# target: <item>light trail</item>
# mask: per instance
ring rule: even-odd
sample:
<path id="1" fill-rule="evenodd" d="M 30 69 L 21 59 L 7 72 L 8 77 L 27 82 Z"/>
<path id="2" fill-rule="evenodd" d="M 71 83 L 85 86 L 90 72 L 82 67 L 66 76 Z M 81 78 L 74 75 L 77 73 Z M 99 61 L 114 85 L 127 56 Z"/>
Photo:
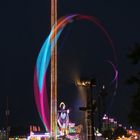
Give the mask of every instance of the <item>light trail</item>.
<path id="1" fill-rule="evenodd" d="M 114 45 L 112 40 L 109 34 L 108 33 L 97 18 L 89 16 L 77 14 L 72 14 L 74 15 L 65 16 L 61 18 L 56 22 L 58 23 L 54 25 L 49 35 L 46 39 L 39 53 L 36 64 L 34 74 L 34 94 L 37 107 L 38 111 L 43 122 L 47 132 L 51 131 L 50 130 L 50 123 L 49 106 L 48 102 L 46 86 L 47 70 L 50 62 L 52 49 L 54 49 L 55 46 L 61 34 L 61 33 L 67 25 L 77 20 L 86 20 L 91 22 L 97 26 L 105 35 L 111 47 L 112 47 L 114 60 L 115 61 L 113 65 L 109 59 L 109 63 L 115 68 L 116 74 L 115 78 L 113 79 L 116 81 L 118 80 L 118 76 L 117 61 L 116 53 Z M 55 40 L 53 44 L 51 43 L 54 39 Z M 117 89 L 117 85 L 116 83 L 116 87 Z M 56 33 L 57 30 L 57 35 Z"/>

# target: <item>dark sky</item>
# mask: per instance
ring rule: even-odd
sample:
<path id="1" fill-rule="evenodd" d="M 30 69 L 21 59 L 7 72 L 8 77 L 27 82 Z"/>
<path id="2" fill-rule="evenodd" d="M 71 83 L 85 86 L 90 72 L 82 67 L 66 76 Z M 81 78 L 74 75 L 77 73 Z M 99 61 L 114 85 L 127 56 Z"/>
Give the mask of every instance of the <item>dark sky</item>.
<path id="1" fill-rule="evenodd" d="M 6 96 L 9 96 L 9 106 L 11 112 L 10 119 L 11 126 L 16 124 L 23 125 L 31 123 L 41 123 L 40 119 L 36 110 L 33 95 L 33 74 L 37 56 L 43 42 L 49 33 L 50 29 L 50 0 L 44 0 L 40 1 L 38 0 L 1 0 L 0 3 L 0 67 L 1 65 L 0 74 L 0 126 L 5 125 L 5 120 Z M 71 110 L 71 118 L 74 122 L 74 116 L 79 116 L 78 106 L 81 104 L 79 98 L 78 92 L 74 84 L 75 77 L 80 76 L 84 76 L 95 75 L 97 82 L 97 86 L 94 92 L 97 94 L 101 85 L 106 84 L 108 88 L 110 98 L 112 95 L 113 87 L 108 85 L 113 77 L 113 71 L 110 65 L 103 60 L 113 59 L 112 51 L 103 33 L 94 25 L 86 21 L 79 21 L 73 23 L 66 28 L 59 41 L 58 58 L 58 82 L 59 102 L 65 101 Z M 109 33 L 116 47 L 118 59 L 119 73 L 119 87 L 111 110 L 109 114 L 115 117 L 119 121 L 124 124 L 127 124 L 127 116 L 130 109 L 130 98 L 133 93 L 133 87 L 129 87 L 125 85 L 125 81 L 129 75 L 137 70 L 129 64 L 129 61 L 126 56 L 129 51 L 131 46 L 136 42 L 139 42 L 140 38 L 140 0 L 131 1 L 133 0 L 119 0 L 115 1 L 109 0 L 66 0 L 58 0 L 58 13 L 59 17 L 73 13 L 79 13 L 98 17 Z M 108 98 L 108 105 L 110 101 Z"/>

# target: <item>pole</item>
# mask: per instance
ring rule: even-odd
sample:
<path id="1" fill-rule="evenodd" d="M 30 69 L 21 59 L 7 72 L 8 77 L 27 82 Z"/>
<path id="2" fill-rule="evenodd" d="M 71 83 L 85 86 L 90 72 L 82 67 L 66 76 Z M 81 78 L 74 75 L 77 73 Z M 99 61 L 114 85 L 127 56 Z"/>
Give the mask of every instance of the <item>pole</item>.
<path id="1" fill-rule="evenodd" d="M 94 114 L 93 101 L 92 90 L 92 86 L 90 83 L 89 92 L 88 94 L 87 92 L 87 129 L 88 133 L 87 131 L 87 136 L 88 140 L 95 140 L 94 129 Z"/>
<path id="2" fill-rule="evenodd" d="M 9 102 L 8 97 L 7 95 L 6 102 L 6 112 L 5 110 L 6 116 L 6 130 L 7 140 L 9 139 L 9 117 L 10 113 L 9 108 Z"/>
<path id="3" fill-rule="evenodd" d="M 52 55 L 51 58 L 51 99 L 50 114 L 50 120 L 51 124 L 50 128 L 51 126 L 50 130 L 51 135 L 53 138 L 55 140 L 57 139 L 57 45 L 54 47 L 55 48 L 51 50 Z M 53 25 L 57 23 L 57 0 L 51 0 L 51 27 L 53 27 Z M 55 40 L 51 42 L 52 44 L 53 47 L 53 44 L 57 44 L 55 42 L 57 40 Z"/>
<path id="4" fill-rule="evenodd" d="M 98 123 L 99 127 L 99 132 L 101 132 L 102 124 L 102 116 L 101 105 L 102 107 L 101 102 L 101 97 L 102 96 L 98 95 L 98 119 L 99 123 L 98 121 L 99 125 Z"/>

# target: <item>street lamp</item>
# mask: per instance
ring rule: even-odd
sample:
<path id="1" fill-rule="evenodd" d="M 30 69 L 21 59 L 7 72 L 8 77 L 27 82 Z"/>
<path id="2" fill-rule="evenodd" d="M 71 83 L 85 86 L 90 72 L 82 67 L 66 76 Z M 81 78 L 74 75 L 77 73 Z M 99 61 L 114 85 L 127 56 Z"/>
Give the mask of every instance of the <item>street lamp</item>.
<path id="1" fill-rule="evenodd" d="M 86 80 L 88 79 L 78 80 L 77 80 L 75 84 L 76 84 L 77 87 L 81 87 L 86 88 L 87 92 L 86 101 L 86 107 L 82 107 L 78 108 L 82 111 L 85 111 L 86 112 L 86 116 L 87 130 L 87 139 L 90 140 L 95 140 L 94 129 L 94 114 L 96 107 L 96 102 L 93 103 L 92 89 L 96 86 L 96 82 L 95 78 L 90 79 Z"/>

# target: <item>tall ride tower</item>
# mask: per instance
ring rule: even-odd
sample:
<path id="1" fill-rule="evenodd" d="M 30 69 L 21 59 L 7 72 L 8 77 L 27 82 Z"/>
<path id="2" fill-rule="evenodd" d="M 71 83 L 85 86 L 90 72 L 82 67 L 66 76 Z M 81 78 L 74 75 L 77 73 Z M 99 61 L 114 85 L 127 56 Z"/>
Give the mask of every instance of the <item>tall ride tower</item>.
<path id="1" fill-rule="evenodd" d="M 57 138 L 57 46 L 55 46 L 54 49 L 50 50 L 52 51 L 51 54 L 52 52 L 51 59 L 51 100 L 50 113 L 51 129 L 50 127 L 51 134 L 53 138 L 54 139 L 56 140 Z M 51 0 L 51 26 L 52 28 L 54 24 L 57 24 L 57 0 Z M 57 40 L 52 40 L 51 44 L 52 42 L 52 44 L 56 44 L 55 41 Z M 56 32 L 57 34 L 57 31 Z"/>

